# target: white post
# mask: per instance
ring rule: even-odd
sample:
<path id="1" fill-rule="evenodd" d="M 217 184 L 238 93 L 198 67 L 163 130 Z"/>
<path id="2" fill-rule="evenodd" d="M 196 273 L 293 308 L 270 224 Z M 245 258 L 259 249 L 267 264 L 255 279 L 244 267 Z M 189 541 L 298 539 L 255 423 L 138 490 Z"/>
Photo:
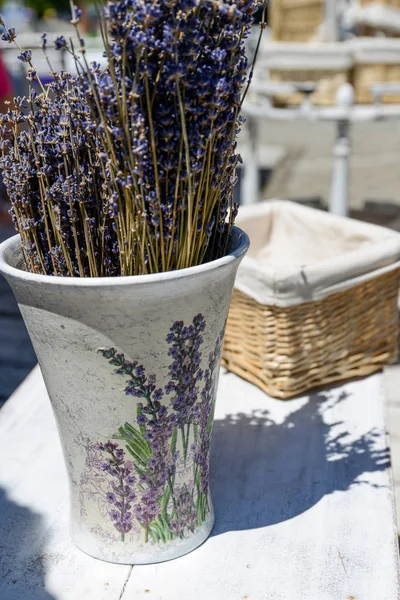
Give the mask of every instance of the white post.
<path id="1" fill-rule="evenodd" d="M 325 7 L 324 30 L 324 41 L 329 42 L 334 42 L 338 41 L 339 37 L 338 26 L 338 20 L 337 13 L 336 0 L 325 0 Z"/>
<path id="2" fill-rule="evenodd" d="M 258 154 L 258 130 L 257 119 L 247 115 L 246 120 L 246 124 L 249 136 L 244 163 L 244 174 L 241 184 L 240 205 L 246 205 L 256 203 L 259 201 L 260 189 L 260 178 Z"/>
<path id="3" fill-rule="evenodd" d="M 350 122 L 349 118 L 343 118 L 337 121 L 337 135 L 333 150 L 333 163 L 331 192 L 329 209 L 332 214 L 346 216 L 348 212 L 349 196 L 349 162 L 351 150 L 350 137 Z M 336 101 L 338 106 L 350 108 L 354 101 L 354 90 L 350 84 L 343 84 L 339 89 L 337 94 Z"/>

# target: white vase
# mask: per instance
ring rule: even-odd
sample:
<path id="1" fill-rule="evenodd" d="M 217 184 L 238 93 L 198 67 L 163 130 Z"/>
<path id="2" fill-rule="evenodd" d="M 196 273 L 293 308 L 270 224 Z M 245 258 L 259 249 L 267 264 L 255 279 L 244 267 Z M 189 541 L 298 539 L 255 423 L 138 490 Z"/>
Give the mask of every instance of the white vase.
<path id="1" fill-rule="evenodd" d="M 214 517 L 209 488 L 209 452 L 222 340 L 237 268 L 248 247 L 248 237 L 240 230 L 234 227 L 228 253 L 225 257 L 200 266 L 163 274 L 112 278 L 66 278 L 37 275 L 24 271 L 18 235 L 0 245 L 0 271 L 12 287 L 32 340 L 56 417 L 70 481 L 72 536 L 77 546 L 91 556 L 116 563 L 133 564 L 154 563 L 178 557 L 198 547 L 209 535 L 213 527 Z"/>

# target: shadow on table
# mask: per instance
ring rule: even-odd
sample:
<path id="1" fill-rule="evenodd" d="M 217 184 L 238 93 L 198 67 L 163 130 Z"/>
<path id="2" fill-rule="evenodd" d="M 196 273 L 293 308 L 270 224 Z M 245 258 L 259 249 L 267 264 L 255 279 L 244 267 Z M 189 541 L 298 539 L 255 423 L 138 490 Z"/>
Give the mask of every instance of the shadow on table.
<path id="1" fill-rule="evenodd" d="M 323 414 L 327 408 L 346 399 L 345 392 L 336 400 L 327 391 L 311 394 L 309 401 L 299 409 L 288 416 L 283 423 L 278 424 L 271 420 L 268 410 L 258 411 L 251 415 L 239 414 L 215 421 L 211 462 L 211 486 L 216 514 L 216 525 L 212 535 L 217 535 L 227 531 L 253 529 L 285 521 L 305 512 L 326 495 L 336 491 L 345 491 L 353 485 L 372 485 L 362 481 L 362 474 L 385 470 L 390 462 L 389 449 L 376 449 L 377 432 L 372 431 L 353 442 L 348 441 L 348 432 L 335 433 L 333 426 L 324 423 Z"/>
<path id="2" fill-rule="evenodd" d="M 29 509 L 19 505 L 10 500 L 4 490 L 0 487 L 0 600 L 55 600 L 54 596 L 45 591 L 45 558 L 37 540 L 43 538 L 40 534 L 42 517 Z"/>
<path id="3" fill-rule="evenodd" d="M 0 408 L 12 393 L 18 387 L 33 368 L 37 361 L 31 342 L 16 301 L 6 280 L 0 274 Z M 6 225 L 2 222 L 0 205 L 0 243 L 15 234 L 14 227 Z"/>

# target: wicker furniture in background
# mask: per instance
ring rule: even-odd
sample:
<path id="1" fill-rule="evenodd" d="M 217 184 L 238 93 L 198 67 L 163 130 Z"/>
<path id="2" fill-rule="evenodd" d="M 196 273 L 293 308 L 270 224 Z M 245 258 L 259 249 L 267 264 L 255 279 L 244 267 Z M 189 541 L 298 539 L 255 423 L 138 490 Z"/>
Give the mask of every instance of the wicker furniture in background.
<path id="1" fill-rule="evenodd" d="M 323 21 L 324 13 L 324 0 L 273 0 L 269 5 L 269 16 L 272 35 L 272 39 L 276 41 L 302 42 L 311 40 L 317 33 L 319 27 Z"/>
<path id="2" fill-rule="evenodd" d="M 270 80 L 276 82 L 301 82 L 308 83 L 310 82 L 317 83 L 316 91 L 311 95 L 312 104 L 316 106 L 331 106 L 335 104 L 336 96 L 337 92 L 341 85 L 350 81 L 349 70 L 345 69 L 335 70 L 330 70 L 326 69 L 322 70 L 286 70 L 270 69 Z M 284 96 L 274 95 L 274 106 L 300 106 L 304 100 L 304 94 L 300 93 L 292 93 L 294 94 Z"/>
<path id="3" fill-rule="evenodd" d="M 379 4 L 395 8 L 400 8 L 400 0 L 358 0 L 361 5 L 364 6 L 374 3 Z"/>
<path id="4" fill-rule="evenodd" d="M 314 105 L 330 106 L 335 104 L 337 91 L 341 85 L 350 81 L 350 75 L 353 64 L 351 52 L 345 44 L 325 43 L 270 43 L 264 48 L 265 53 L 257 66 L 256 75 L 261 81 L 263 77 L 269 76 L 270 81 L 281 82 L 312 82 L 317 83 L 316 91 L 311 95 L 311 100 Z M 295 93 L 291 95 L 281 96 L 277 93 L 274 97 L 274 104 L 280 106 L 290 105 L 294 106 L 302 103 L 305 97 L 299 93 Z"/>
<path id="5" fill-rule="evenodd" d="M 355 102 L 358 104 L 371 104 L 374 100 L 370 90 L 371 85 L 378 83 L 389 83 L 400 82 L 400 62 L 397 64 L 356 64 L 354 70 L 352 79 L 355 92 Z M 387 104 L 400 104 L 400 94 L 395 95 L 383 95 L 381 99 L 382 103 Z"/>
<path id="6" fill-rule="evenodd" d="M 359 104 L 366 104 L 374 102 L 374 98 L 371 92 L 371 85 L 378 83 L 383 84 L 400 82 L 400 39 L 376 38 L 360 38 L 351 42 L 353 49 L 354 61 L 354 65 L 352 73 L 352 81 L 355 93 L 355 102 Z M 387 104 L 400 104 L 400 94 L 393 94 L 391 95 L 382 96 L 382 103 Z"/>

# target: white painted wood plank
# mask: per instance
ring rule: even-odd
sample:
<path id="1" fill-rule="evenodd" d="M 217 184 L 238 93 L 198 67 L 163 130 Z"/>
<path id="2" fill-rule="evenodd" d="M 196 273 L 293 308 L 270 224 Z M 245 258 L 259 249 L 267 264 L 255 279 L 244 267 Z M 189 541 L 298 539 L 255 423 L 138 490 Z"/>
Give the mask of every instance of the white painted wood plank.
<path id="1" fill-rule="evenodd" d="M 393 494 L 386 440 L 381 392 L 382 376 L 378 375 L 305 398 L 284 403 L 267 398 L 263 393 L 230 374 L 221 377 L 220 395 L 217 407 L 213 453 L 213 487 L 217 521 L 213 536 L 197 551 L 176 561 L 148 567 L 134 567 L 123 598 L 143 598 L 199 600 L 231 600 L 245 598 L 257 600 L 392 600 L 399 598 L 399 568 Z"/>
<path id="2" fill-rule="evenodd" d="M 119 600 L 125 582 L 131 569 L 127 567 L 106 564 L 88 557 L 73 546 L 68 535 L 68 487 L 61 449 L 54 419 L 40 373 L 37 367 L 0 411 L 0 600 Z"/>
<path id="3" fill-rule="evenodd" d="M 230 600 L 245 598 L 260 600 L 342 600 L 394 600 L 399 597 L 398 553 L 392 489 L 385 433 L 381 389 L 382 377 L 378 375 L 305 398 L 287 402 L 274 401 L 233 375 L 222 375 L 216 418 L 212 463 L 213 487 L 217 521 L 213 536 L 199 549 L 186 557 L 156 566 L 128 568 L 95 561 L 74 548 L 68 537 L 67 527 L 66 478 L 53 417 L 39 372 L 35 370 L 0 413 L 0 600 L 128 600 L 141 597 L 162 600 Z"/>

